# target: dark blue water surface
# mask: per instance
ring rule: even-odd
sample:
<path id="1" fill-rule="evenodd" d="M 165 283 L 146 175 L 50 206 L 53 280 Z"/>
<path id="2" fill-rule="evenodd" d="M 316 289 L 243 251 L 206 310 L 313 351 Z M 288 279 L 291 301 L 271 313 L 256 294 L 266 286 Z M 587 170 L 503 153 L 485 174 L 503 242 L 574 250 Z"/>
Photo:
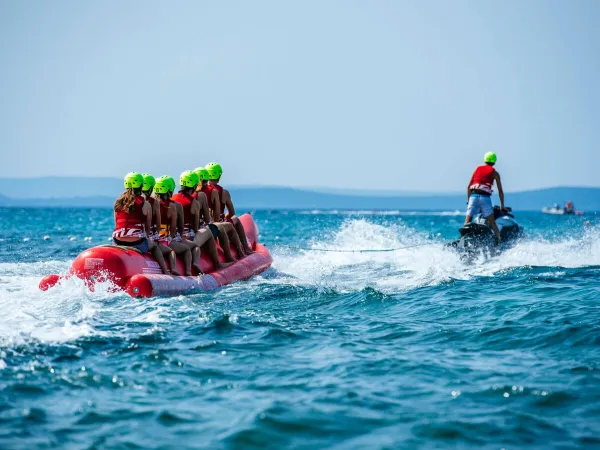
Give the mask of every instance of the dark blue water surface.
<path id="1" fill-rule="evenodd" d="M 262 237 L 274 254 L 274 266 L 263 275 L 209 294 L 138 300 L 111 292 L 108 284 L 91 293 L 76 279 L 45 293 L 38 291 L 38 280 L 48 273 L 66 273 L 74 256 L 86 248 L 106 242 L 113 226 L 110 209 L 0 209 L 0 448 L 130 449 L 179 448 L 323 448 L 356 449 L 403 448 L 600 448 L 600 234 L 595 218 L 567 218 L 525 213 L 517 217 L 527 229 L 526 238 L 498 258 L 467 265 L 442 244 L 455 236 L 462 217 L 451 213 L 291 212 L 254 212 Z M 347 253 L 300 251 L 288 246 L 349 250 L 421 246 L 387 253 Z"/>

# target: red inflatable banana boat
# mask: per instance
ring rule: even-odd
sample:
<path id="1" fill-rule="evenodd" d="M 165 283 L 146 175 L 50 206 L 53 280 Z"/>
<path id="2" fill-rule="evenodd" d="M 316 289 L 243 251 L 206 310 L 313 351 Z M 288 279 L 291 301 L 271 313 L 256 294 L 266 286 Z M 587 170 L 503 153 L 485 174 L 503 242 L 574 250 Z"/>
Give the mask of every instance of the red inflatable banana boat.
<path id="1" fill-rule="evenodd" d="M 84 251 L 74 260 L 68 275 L 62 276 L 54 274 L 48 275 L 41 280 L 39 286 L 43 291 L 47 290 L 66 278 L 73 276 L 83 279 L 92 291 L 96 282 L 110 281 L 117 287 L 136 297 L 170 296 L 194 292 L 212 290 L 239 280 L 245 280 L 266 270 L 272 264 L 272 259 L 267 249 L 257 242 L 258 230 L 254 221 L 248 213 L 240 217 L 250 245 L 256 253 L 244 257 L 228 267 L 215 271 L 209 258 L 203 253 L 200 258 L 200 264 L 205 276 L 175 276 L 162 274 L 158 264 L 149 253 L 142 254 L 136 250 L 130 248 L 110 245 L 97 246 Z M 185 272 L 182 262 L 177 259 L 177 270 L 181 273 Z M 224 261 L 222 250 L 219 248 L 220 258 Z M 231 249 L 236 257 L 235 250 Z"/>

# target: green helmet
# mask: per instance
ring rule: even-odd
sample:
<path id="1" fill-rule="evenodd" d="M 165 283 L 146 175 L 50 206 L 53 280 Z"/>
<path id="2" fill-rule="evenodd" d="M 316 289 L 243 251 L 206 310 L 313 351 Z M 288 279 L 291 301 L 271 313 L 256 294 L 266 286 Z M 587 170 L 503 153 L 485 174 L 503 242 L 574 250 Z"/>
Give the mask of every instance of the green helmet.
<path id="1" fill-rule="evenodd" d="M 170 189 L 168 189 L 172 192 L 174 192 L 176 188 L 177 185 L 174 178 L 170 176 L 165 176 L 167 177 Z"/>
<path id="2" fill-rule="evenodd" d="M 148 191 L 155 186 L 156 182 L 155 178 L 152 175 L 145 173 L 143 175 L 142 173 L 143 180 L 142 191 Z"/>
<path id="3" fill-rule="evenodd" d="M 172 190 L 171 187 L 171 180 L 169 176 L 163 175 L 156 180 L 156 183 L 154 187 L 154 192 L 158 194 L 166 194 L 170 191 Z"/>
<path id="4" fill-rule="evenodd" d="M 223 171 L 221 165 L 215 162 L 210 162 L 212 163 L 207 164 L 205 168 L 208 172 L 209 178 L 210 180 L 214 180 L 219 179 L 222 175 Z"/>
<path id="5" fill-rule="evenodd" d="M 197 185 L 199 184 L 200 180 L 197 174 L 190 170 L 188 170 L 183 172 L 180 176 L 180 184 L 182 187 L 186 187 L 193 188 Z"/>
<path id="6" fill-rule="evenodd" d="M 485 154 L 484 158 L 484 162 L 487 163 L 491 164 L 495 164 L 497 160 L 497 158 L 496 154 L 492 152 L 489 152 Z"/>
<path id="7" fill-rule="evenodd" d="M 144 180 L 143 176 L 139 173 L 135 172 L 130 172 L 125 175 L 124 180 L 124 187 L 127 189 L 134 188 L 132 189 L 137 189 L 143 186 Z"/>
<path id="8" fill-rule="evenodd" d="M 203 167 L 199 167 L 195 169 L 194 170 L 194 171 L 199 177 L 201 181 L 205 181 L 210 179 L 209 176 L 209 172 Z"/>

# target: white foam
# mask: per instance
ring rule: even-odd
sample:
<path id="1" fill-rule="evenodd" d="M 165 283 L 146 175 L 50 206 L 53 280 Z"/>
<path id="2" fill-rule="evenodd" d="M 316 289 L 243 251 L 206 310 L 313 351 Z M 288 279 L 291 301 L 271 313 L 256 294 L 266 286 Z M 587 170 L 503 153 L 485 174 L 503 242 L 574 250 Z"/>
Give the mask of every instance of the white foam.
<path id="1" fill-rule="evenodd" d="M 480 259 L 470 264 L 462 262 L 455 251 L 446 247 L 443 242 L 430 240 L 425 236 L 405 226 L 399 218 L 398 225 L 387 227 L 369 222 L 367 218 L 357 219 L 347 219 L 339 230 L 328 240 L 321 238 L 311 243 L 313 249 L 349 250 L 386 249 L 427 244 L 420 247 L 382 253 L 344 253 L 292 250 L 274 246 L 274 268 L 284 276 L 265 279 L 263 282 L 302 285 L 347 292 L 371 287 L 384 292 L 399 292 L 423 286 L 435 285 L 455 279 L 466 280 L 478 277 L 491 277 L 502 271 L 513 268 L 527 266 L 543 266 L 573 268 L 600 264 L 600 230 L 589 229 L 582 239 L 564 238 L 560 241 L 548 242 L 533 238 L 519 242 L 516 246 L 489 260 Z"/>
<path id="2" fill-rule="evenodd" d="M 296 214 L 307 215 L 334 215 L 357 216 L 457 216 L 464 215 L 464 213 L 458 210 L 450 211 L 411 211 L 389 210 L 307 210 L 305 211 L 300 211 Z"/>
<path id="3" fill-rule="evenodd" d="M 157 323 L 171 321 L 175 315 L 183 310 L 198 313 L 198 305 L 183 297 L 168 299 L 134 299 L 108 282 L 96 284 L 92 293 L 81 280 L 75 277 L 64 280 L 47 291 L 41 291 L 38 286 L 42 277 L 51 273 L 64 274 L 68 272 L 72 261 L 47 261 L 27 263 L 0 263 L 0 346 L 18 345 L 34 340 L 49 342 L 64 342 L 76 340 L 82 337 L 107 334 L 100 325 L 104 323 L 148 323 L 148 329 L 154 329 Z M 112 337 L 131 332 L 124 330 L 110 331 Z"/>

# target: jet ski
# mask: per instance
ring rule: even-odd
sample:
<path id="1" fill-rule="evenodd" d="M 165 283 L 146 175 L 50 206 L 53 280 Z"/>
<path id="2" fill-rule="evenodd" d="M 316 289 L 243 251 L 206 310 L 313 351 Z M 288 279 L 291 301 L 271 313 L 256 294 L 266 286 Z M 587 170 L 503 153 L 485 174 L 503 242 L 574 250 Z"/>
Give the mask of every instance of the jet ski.
<path id="1" fill-rule="evenodd" d="M 510 208 L 503 210 L 496 206 L 494 208 L 494 216 L 500 232 L 501 242 L 497 245 L 494 233 L 487 220 L 480 214 L 475 217 L 471 222 L 459 229 L 460 234 L 460 238 L 449 245 L 456 249 L 463 259 L 470 260 L 482 254 L 487 257 L 495 256 L 504 250 L 513 246 L 518 238 L 523 235 L 523 228 L 516 221 L 512 213 Z"/>

